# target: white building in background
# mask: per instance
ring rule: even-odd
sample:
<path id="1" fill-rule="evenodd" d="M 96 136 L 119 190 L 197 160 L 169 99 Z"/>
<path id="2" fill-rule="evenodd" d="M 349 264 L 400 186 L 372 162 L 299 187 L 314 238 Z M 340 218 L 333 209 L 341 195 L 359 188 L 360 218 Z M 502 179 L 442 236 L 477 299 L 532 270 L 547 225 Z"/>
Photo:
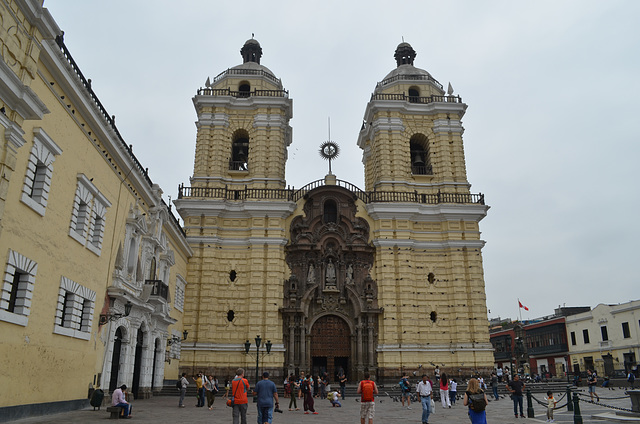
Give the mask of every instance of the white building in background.
<path id="1" fill-rule="evenodd" d="M 589 312 L 568 316 L 566 321 L 569 349 L 573 370 L 582 372 L 588 369 L 595 369 L 600 376 L 610 376 L 626 374 L 630 369 L 637 373 L 637 361 L 640 354 L 640 299 L 615 305 L 599 304 Z"/>

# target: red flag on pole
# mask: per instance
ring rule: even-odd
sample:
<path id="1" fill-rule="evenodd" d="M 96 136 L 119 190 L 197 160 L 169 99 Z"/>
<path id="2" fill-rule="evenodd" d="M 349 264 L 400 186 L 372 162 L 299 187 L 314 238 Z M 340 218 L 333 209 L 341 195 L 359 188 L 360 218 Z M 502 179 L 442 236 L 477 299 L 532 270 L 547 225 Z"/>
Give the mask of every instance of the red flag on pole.
<path id="1" fill-rule="evenodd" d="M 525 306 L 518 300 L 519 306 L 520 308 L 524 308 L 527 311 L 529 311 L 529 308 Z"/>

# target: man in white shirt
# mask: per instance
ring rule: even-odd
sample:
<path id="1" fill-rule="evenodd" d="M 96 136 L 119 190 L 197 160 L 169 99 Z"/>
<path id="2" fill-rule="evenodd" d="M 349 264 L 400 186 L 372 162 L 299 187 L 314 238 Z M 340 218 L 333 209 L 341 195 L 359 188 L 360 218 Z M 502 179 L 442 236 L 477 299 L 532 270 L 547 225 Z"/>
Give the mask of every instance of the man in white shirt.
<path id="1" fill-rule="evenodd" d="M 430 407 L 432 388 L 431 383 L 429 382 L 426 374 L 422 374 L 422 381 L 419 382 L 417 386 L 417 393 L 421 400 L 422 406 L 422 424 L 428 424 L 428 420 L 430 413 Z"/>
<path id="2" fill-rule="evenodd" d="M 123 385 L 116 389 L 115 389 L 112 395 L 112 406 L 120 407 L 123 408 L 123 413 L 122 418 L 131 418 L 131 405 L 127 402 L 125 398 L 125 394 L 127 387 L 126 385 Z"/>

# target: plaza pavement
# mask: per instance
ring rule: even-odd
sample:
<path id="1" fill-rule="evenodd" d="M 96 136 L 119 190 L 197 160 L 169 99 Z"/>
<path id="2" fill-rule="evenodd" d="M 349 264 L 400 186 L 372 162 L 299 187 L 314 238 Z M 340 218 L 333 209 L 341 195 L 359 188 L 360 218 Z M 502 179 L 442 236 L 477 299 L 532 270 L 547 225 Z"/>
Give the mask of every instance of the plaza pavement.
<path id="1" fill-rule="evenodd" d="M 133 418 L 125 422 L 154 424 L 167 423 L 232 423 L 232 412 L 220 397 L 216 398 L 213 410 L 195 407 L 196 399 L 192 397 L 185 400 L 186 408 L 177 408 L 178 396 L 157 396 L 150 399 L 133 401 Z M 328 401 L 316 399 L 316 410 L 318 415 L 303 415 L 303 410 L 288 412 L 288 399 L 281 399 L 282 414 L 276 413 L 273 420 L 273 424 L 359 423 L 359 410 L 360 404 L 355 397 L 347 397 L 342 408 L 332 408 Z M 376 399 L 375 424 L 421 423 L 421 406 L 413 403 L 411 411 L 386 396 L 381 389 L 381 395 Z M 105 407 L 98 411 L 90 407 L 87 409 L 14 421 L 15 424 L 56 423 L 108 423 L 109 417 Z M 497 401 L 491 401 L 487 407 L 487 420 L 488 424 L 535 423 L 546 422 L 545 408 L 539 405 L 534 406 L 535 418 L 515 419 L 513 415 L 513 404 L 510 399 L 504 398 Z M 429 424 L 446 424 L 469 423 L 465 408 L 460 401 L 450 409 L 443 409 L 441 405 L 436 404 L 436 413 L 431 415 Z M 621 422 L 616 420 L 595 420 L 591 416 L 614 411 L 601 406 L 580 402 L 583 423 L 606 423 Z M 623 392 L 618 391 L 600 394 L 606 404 L 629 409 L 631 405 L 629 398 L 605 400 L 607 394 L 620 396 Z M 555 423 L 574 423 L 573 412 L 567 412 L 566 407 L 555 412 Z M 257 423 L 256 405 L 250 402 L 247 417 L 248 424 Z M 544 395 L 536 394 L 537 399 L 541 399 Z M 302 402 L 298 400 L 298 406 L 302 409 Z M 525 397 L 525 416 L 527 406 Z M 565 404 L 564 398 L 559 404 Z"/>

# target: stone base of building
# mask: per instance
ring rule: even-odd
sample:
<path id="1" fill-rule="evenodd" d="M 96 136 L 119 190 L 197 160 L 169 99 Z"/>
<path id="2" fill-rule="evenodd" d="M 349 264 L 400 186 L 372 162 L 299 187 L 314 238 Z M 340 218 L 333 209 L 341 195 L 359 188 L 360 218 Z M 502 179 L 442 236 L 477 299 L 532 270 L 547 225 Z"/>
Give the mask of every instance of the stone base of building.
<path id="1" fill-rule="evenodd" d="M 79 399 L 75 400 L 55 402 L 51 402 L 3 407 L 0 408 L 0 422 L 7 422 L 25 418 L 34 417 L 82 409 L 89 406 L 89 399 Z"/>

